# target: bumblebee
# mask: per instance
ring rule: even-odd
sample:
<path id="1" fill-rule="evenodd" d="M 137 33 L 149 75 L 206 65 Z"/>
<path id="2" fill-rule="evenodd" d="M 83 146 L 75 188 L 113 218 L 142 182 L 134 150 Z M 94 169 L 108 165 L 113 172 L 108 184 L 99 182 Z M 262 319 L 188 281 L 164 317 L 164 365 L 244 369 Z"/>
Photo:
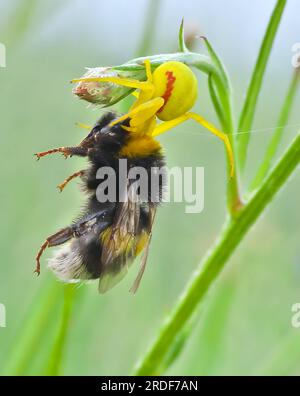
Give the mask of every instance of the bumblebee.
<path id="1" fill-rule="evenodd" d="M 76 177 L 81 176 L 88 195 L 88 201 L 84 214 L 70 226 L 47 238 L 36 257 L 37 263 L 36 272 L 40 273 L 40 257 L 46 248 L 68 243 L 59 250 L 49 263 L 49 267 L 62 279 L 67 281 L 99 278 L 99 291 L 105 292 L 122 279 L 136 256 L 144 250 L 139 272 L 131 290 L 136 292 L 145 269 L 156 209 L 161 201 L 165 177 L 159 178 L 157 193 L 153 191 L 151 180 L 153 169 L 163 170 L 165 162 L 160 144 L 155 137 L 190 119 L 194 120 L 222 140 L 226 148 L 231 178 L 234 173 L 234 157 L 229 137 L 201 116 L 190 111 L 196 100 L 198 92 L 197 81 L 191 69 L 181 62 L 171 61 L 158 66 L 152 74 L 151 61 L 145 60 L 146 81 L 115 77 L 90 77 L 71 80 L 78 83 L 77 91 L 83 93 L 86 89 L 86 84 L 106 82 L 134 89 L 133 94 L 137 98 L 127 114 L 117 118 L 112 112 L 100 119 L 85 139 L 77 147 L 63 147 L 36 154 L 38 158 L 53 153 L 60 152 L 67 157 L 75 155 L 89 158 L 90 164 L 89 169 L 77 172 L 65 180 L 59 187 L 61 191 L 69 181 Z M 119 194 L 115 201 L 104 202 L 97 200 L 97 191 L 102 179 L 97 179 L 98 169 L 108 166 L 119 175 L 118 164 L 122 159 L 128 159 L 129 169 L 136 167 L 144 169 L 148 177 L 148 196 L 138 195 L 132 179 L 128 176 L 122 188 L 116 183 L 115 187 Z M 157 126 L 157 119 L 163 121 Z"/>
<path id="2" fill-rule="evenodd" d="M 137 290 L 145 269 L 152 232 L 152 228 L 156 210 L 162 199 L 165 161 L 160 144 L 150 137 L 146 135 L 137 143 L 131 133 L 126 130 L 128 126 L 128 120 L 111 124 L 118 119 L 116 115 L 110 112 L 105 115 L 97 122 L 88 135 L 77 147 L 63 147 L 36 154 L 37 159 L 49 154 L 62 153 L 65 157 L 74 156 L 87 157 L 90 164 L 88 168 L 75 173 L 65 180 L 59 187 L 62 191 L 67 183 L 76 177 L 80 177 L 88 199 L 82 215 L 69 226 L 48 237 L 38 252 L 36 259 L 36 272 L 40 274 L 40 258 L 46 248 L 63 245 L 49 261 L 48 266 L 61 280 L 68 282 L 92 279 L 99 279 L 99 292 L 104 293 L 116 284 L 124 277 L 135 258 L 143 251 L 139 272 L 131 289 L 134 294 Z M 106 179 L 103 177 L 97 178 L 97 172 L 104 167 L 110 167 L 115 173 L 117 182 L 120 170 L 119 164 L 121 159 L 127 159 L 127 176 L 122 191 L 118 182 L 115 186 L 117 199 L 113 202 L 100 202 L 97 196 L 98 189 Z M 149 183 L 147 196 L 140 196 L 137 187 L 133 188 L 136 180 L 128 178 L 129 170 L 136 167 L 143 168 L 147 173 Z M 158 187 L 155 192 L 151 191 L 151 173 L 154 168 L 162 171 Z"/>

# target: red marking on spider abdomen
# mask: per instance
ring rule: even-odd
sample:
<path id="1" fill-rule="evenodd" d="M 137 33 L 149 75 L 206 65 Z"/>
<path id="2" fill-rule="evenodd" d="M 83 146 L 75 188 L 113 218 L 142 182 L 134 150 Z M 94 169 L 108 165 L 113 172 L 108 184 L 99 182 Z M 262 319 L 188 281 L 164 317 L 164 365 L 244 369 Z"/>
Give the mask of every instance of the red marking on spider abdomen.
<path id="1" fill-rule="evenodd" d="M 165 73 L 167 78 L 167 82 L 166 89 L 162 97 L 164 100 L 164 105 L 160 108 L 158 112 L 161 112 L 164 108 L 168 101 L 172 93 L 172 92 L 176 78 L 173 73 L 172 71 L 166 71 Z"/>

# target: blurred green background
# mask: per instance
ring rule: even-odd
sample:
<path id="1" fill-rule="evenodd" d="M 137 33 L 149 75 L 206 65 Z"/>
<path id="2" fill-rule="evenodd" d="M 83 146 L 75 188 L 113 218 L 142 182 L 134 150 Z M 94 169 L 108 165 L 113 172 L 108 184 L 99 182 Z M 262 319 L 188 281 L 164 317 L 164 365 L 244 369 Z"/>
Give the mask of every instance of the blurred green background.
<path id="1" fill-rule="evenodd" d="M 33 153 L 57 146 L 76 144 L 86 132 L 74 126 L 77 121 L 92 125 L 103 111 L 87 107 L 86 103 L 72 96 L 69 79 L 82 75 L 85 67 L 121 64 L 138 54 L 147 55 L 176 51 L 179 23 L 184 16 L 186 34 L 207 36 L 228 68 L 234 89 L 234 105 L 238 114 L 263 35 L 275 2 L 271 0 L 260 1 L 216 0 L 160 0 L 149 34 L 149 49 L 143 54 L 143 35 L 149 14 L 149 1 L 95 0 L 54 1 L 0 0 L 0 41 L 7 47 L 7 68 L 0 68 L 1 160 L 1 194 L 0 303 L 5 304 L 7 312 L 7 328 L 0 328 L 0 370 L 12 374 L 41 374 L 51 354 L 63 304 L 63 288 L 46 268 L 46 258 L 52 254 L 51 249 L 44 255 L 41 275 L 38 279 L 33 273 L 36 253 L 44 238 L 68 224 L 77 215 L 84 198 L 74 182 L 60 195 L 55 186 L 70 174 L 84 167 L 84 160 L 72 158 L 66 161 L 58 156 L 35 161 Z M 200 260 L 213 243 L 224 220 L 226 179 L 224 152 L 220 142 L 191 122 L 161 137 L 169 166 L 205 166 L 205 210 L 199 214 L 185 214 L 184 204 L 164 203 L 157 215 L 148 266 L 139 292 L 133 297 L 128 291 L 137 270 L 137 265 L 122 283 L 104 296 L 98 295 L 96 282 L 84 285 L 78 289 L 70 325 L 61 373 L 69 375 L 128 375 L 137 360 L 142 356 Z M 183 352 L 167 373 L 171 375 L 231 374 L 300 374 L 300 330 L 291 326 L 291 306 L 300 300 L 300 232 L 299 189 L 300 176 L 299 172 L 290 181 L 243 242 L 200 308 L 195 328 Z M 298 0 L 289 0 L 272 53 L 257 112 L 245 180 L 249 181 L 255 173 L 276 122 L 279 109 L 293 70 L 291 65 L 292 45 L 300 40 L 299 17 L 300 6 Z M 46 317 L 44 331 L 35 335 L 31 320 L 35 316 L 32 306 L 52 286 L 54 306 Z M 206 77 L 199 74 L 200 94 L 195 110 L 217 124 L 207 90 Z M 15 349 L 25 332 L 32 333 L 33 343 L 24 347 L 29 349 L 30 366 L 15 368 Z M 300 127 L 298 96 L 281 149 L 281 153 Z M 195 40 L 193 49 L 205 52 L 200 40 Z"/>

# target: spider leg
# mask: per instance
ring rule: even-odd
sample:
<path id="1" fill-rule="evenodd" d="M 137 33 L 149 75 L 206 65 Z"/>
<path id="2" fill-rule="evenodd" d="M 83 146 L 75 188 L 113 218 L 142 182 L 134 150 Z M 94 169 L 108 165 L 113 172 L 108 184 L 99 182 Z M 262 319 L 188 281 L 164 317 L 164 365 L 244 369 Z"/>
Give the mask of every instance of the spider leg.
<path id="1" fill-rule="evenodd" d="M 71 83 L 86 82 L 84 83 L 93 82 L 110 82 L 114 84 L 126 87 L 132 88 L 139 89 L 142 91 L 152 90 L 153 88 L 152 84 L 147 81 L 141 81 L 133 79 L 128 78 L 114 77 L 84 77 L 80 78 L 71 80 Z"/>
<path id="2" fill-rule="evenodd" d="M 136 107 L 152 98 L 155 88 L 152 81 L 153 81 L 151 68 L 151 64 L 149 60 L 145 60 L 144 62 L 146 73 L 146 81 L 140 81 L 136 79 L 125 78 L 119 77 L 105 77 L 107 76 L 99 77 L 84 77 L 77 79 L 71 80 L 71 83 L 77 83 L 82 82 L 86 83 L 93 82 L 111 82 L 111 83 L 130 88 L 138 89 L 139 91 L 137 101 L 132 105 L 131 109 L 134 109 Z"/>
<path id="3" fill-rule="evenodd" d="M 150 62 L 147 58 L 144 62 L 146 74 L 146 82 L 153 88 L 146 90 L 141 90 L 138 94 L 137 99 L 133 104 L 130 109 L 130 111 L 131 111 L 139 106 L 144 103 L 147 102 L 153 98 L 153 93 L 154 95 L 155 88 L 153 84 L 153 78 L 151 68 L 151 64 Z"/>
<path id="4" fill-rule="evenodd" d="M 144 61 L 146 71 L 147 81 L 140 81 L 136 79 L 117 77 L 112 77 L 114 76 L 108 77 L 105 76 L 101 77 L 84 77 L 77 79 L 71 80 L 71 83 L 86 82 L 110 82 L 118 85 L 127 87 L 132 88 L 139 89 L 143 91 L 153 90 L 152 79 L 151 65 L 149 59 Z"/>
<path id="5" fill-rule="evenodd" d="M 92 128 L 92 127 L 83 123 L 79 122 L 75 123 L 75 125 L 81 128 L 86 129 L 90 131 Z"/>
<path id="6" fill-rule="evenodd" d="M 159 125 L 155 128 L 153 132 L 153 136 L 157 136 L 187 120 L 192 119 L 199 123 L 199 124 L 203 126 L 219 138 L 224 142 L 228 157 L 230 165 L 230 176 L 233 177 L 234 173 L 234 157 L 230 141 L 228 135 L 220 131 L 216 127 L 201 116 L 197 114 L 192 112 L 188 112 L 183 115 L 176 118 L 172 120 L 164 122 Z"/>
<path id="7" fill-rule="evenodd" d="M 131 110 L 126 114 L 115 120 L 109 125 L 112 126 L 120 122 L 130 118 L 130 127 L 135 128 L 144 124 L 144 123 L 152 118 L 155 118 L 157 111 L 162 107 L 164 103 L 164 98 L 158 97 L 145 102 Z M 144 133 L 148 131 L 143 131 Z"/>
<path id="8" fill-rule="evenodd" d="M 146 73 L 147 81 L 152 83 L 153 79 L 151 68 L 151 64 L 149 59 L 145 59 L 147 60 L 144 60 L 144 62 Z"/>

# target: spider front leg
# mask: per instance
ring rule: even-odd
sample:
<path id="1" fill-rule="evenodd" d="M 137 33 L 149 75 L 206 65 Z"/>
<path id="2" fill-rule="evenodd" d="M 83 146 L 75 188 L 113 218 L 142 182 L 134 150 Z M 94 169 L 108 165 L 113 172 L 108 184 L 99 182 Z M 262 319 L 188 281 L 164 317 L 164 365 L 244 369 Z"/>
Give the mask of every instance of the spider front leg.
<path id="1" fill-rule="evenodd" d="M 78 177 L 82 177 L 84 175 L 85 171 L 86 170 L 83 170 L 76 172 L 65 179 L 64 182 L 63 182 L 57 186 L 60 191 L 61 192 L 62 192 L 68 183 L 72 180 Z"/>
<path id="2" fill-rule="evenodd" d="M 201 116 L 197 114 L 192 112 L 188 112 L 172 120 L 164 122 L 156 127 L 153 132 L 153 136 L 157 136 L 187 120 L 192 119 L 194 120 L 207 129 L 212 133 L 222 140 L 225 145 L 229 161 L 230 167 L 230 177 L 234 177 L 234 157 L 233 152 L 230 141 L 228 135 L 220 131 L 216 127 Z"/>
<path id="3" fill-rule="evenodd" d="M 143 125 L 146 122 L 152 120 L 150 119 L 155 119 L 157 111 L 162 107 L 164 103 L 164 98 L 158 97 L 145 102 L 131 110 L 126 114 L 113 121 L 110 126 L 114 125 L 129 118 L 130 118 L 130 127 L 122 127 L 129 131 L 136 132 L 140 132 L 139 127 Z M 142 133 L 150 133 L 150 130 L 143 130 Z"/>
<path id="4" fill-rule="evenodd" d="M 92 131 L 92 126 L 79 122 L 76 122 L 75 125 L 80 128 L 85 129 L 90 131 L 91 129 Z"/>
<path id="5" fill-rule="evenodd" d="M 86 82 L 84 83 L 92 82 L 110 82 L 114 84 L 126 87 L 138 89 L 143 90 L 148 90 L 152 88 L 151 85 L 149 85 L 147 81 L 141 81 L 133 79 L 117 77 L 84 77 L 80 78 L 71 80 L 71 84 L 72 83 Z"/>
<path id="6" fill-rule="evenodd" d="M 86 83 L 91 82 L 110 82 L 114 84 L 130 88 L 138 89 L 142 91 L 149 91 L 153 92 L 154 88 L 152 82 L 152 78 L 151 65 L 149 60 L 145 60 L 144 63 L 145 64 L 147 80 L 145 81 L 141 81 L 134 79 L 118 77 L 105 77 L 107 76 L 99 77 L 84 77 L 76 79 L 71 80 L 71 83 L 77 83 L 82 82 Z"/>
<path id="7" fill-rule="evenodd" d="M 132 105 L 131 109 L 134 109 L 136 107 L 152 98 L 155 88 L 152 81 L 153 81 L 151 68 L 151 64 L 149 60 L 145 60 L 144 62 L 146 74 L 146 81 L 141 81 L 134 79 L 118 77 L 84 77 L 77 79 L 71 80 L 71 83 L 77 83 L 84 82 L 82 83 L 97 82 L 109 82 L 118 85 L 130 88 L 138 89 L 140 91 L 138 95 L 137 101 Z"/>

